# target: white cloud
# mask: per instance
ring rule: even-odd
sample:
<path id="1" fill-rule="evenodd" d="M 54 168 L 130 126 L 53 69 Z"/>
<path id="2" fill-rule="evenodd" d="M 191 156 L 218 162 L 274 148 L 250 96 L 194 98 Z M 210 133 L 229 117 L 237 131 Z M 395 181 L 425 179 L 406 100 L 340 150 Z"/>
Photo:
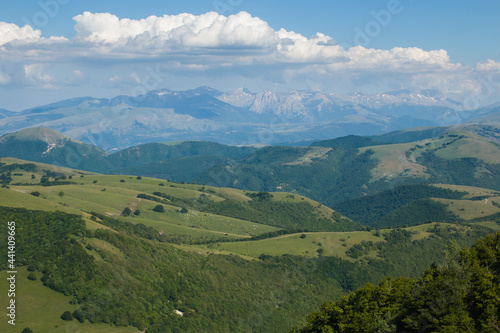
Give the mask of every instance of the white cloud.
<path id="1" fill-rule="evenodd" d="M 276 44 L 275 33 L 266 22 L 247 13 L 243 12 L 227 17 L 211 12 L 197 16 L 185 13 L 177 15 L 158 17 L 154 15 L 142 20 L 120 19 L 114 15 L 107 13 L 96 13 L 85 12 L 73 18 L 76 22 L 77 40 L 95 43 L 101 43 L 121 45 L 132 44 L 136 38 L 142 42 L 154 42 L 157 47 L 203 47 L 207 48 L 224 47 L 268 47 Z"/>
<path id="2" fill-rule="evenodd" d="M 478 63 L 476 67 L 479 71 L 495 71 L 500 72 L 500 62 L 495 62 L 494 60 L 488 59 L 487 62 L 483 63 Z"/>
<path id="3" fill-rule="evenodd" d="M 24 66 L 25 77 L 28 81 L 34 85 L 44 89 L 52 89 L 56 88 L 52 83 L 54 79 L 53 77 L 45 72 L 45 66 L 41 64 L 31 64 Z"/>
<path id="4" fill-rule="evenodd" d="M 227 17 L 214 12 L 197 15 L 186 13 L 176 15 L 152 16 L 138 20 L 120 18 L 113 14 L 85 12 L 74 17 L 76 36 L 70 40 L 60 37 L 43 38 L 40 31 L 27 26 L 21 28 L 14 24 L 0 22 L 0 84 L 13 84 L 35 86 L 46 89 L 52 87 L 62 87 L 69 82 L 73 86 L 90 82 L 94 85 L 98 82 L 104 87 L 135 85 L 145 77 L 144 69 L 148 66 L 160 66 L 163 71 L 186 77 L 200 75 L 217 75 L 236 76 L 282 83 L 294 83 L 313 82 L 317 86 L 351 86 L 355 89 L 362 89 L 363 85 L 367 86 L 416 89 L 423 88 L 433 88 L 457 94 L 477 91 L 481 85 L 480 78 L 493 73 L 498 76 L 500 72 L 500 63 L 490 60 L 473 67 L 452 63 L 446 50 L 425 50 L 414 47 L 396 47 L 389 50 L 374 49 L 357 46 L 346 48 L 341 46 L 331 37 L 318 32 L 310 38 L 286 29 L 274 30 L 263 20 L 244 11 Z"/>
<path id="5" fill-rule="evenodd" d="M 20 41 L 18 40 L 32 42 L 39 40 L 41 35 L 41 30 L 34 30 L 31 26 L 27 25 L 21 28 L 17 25 L 3 22 L 0 22 L 0 46 L 13 41 Z"/>

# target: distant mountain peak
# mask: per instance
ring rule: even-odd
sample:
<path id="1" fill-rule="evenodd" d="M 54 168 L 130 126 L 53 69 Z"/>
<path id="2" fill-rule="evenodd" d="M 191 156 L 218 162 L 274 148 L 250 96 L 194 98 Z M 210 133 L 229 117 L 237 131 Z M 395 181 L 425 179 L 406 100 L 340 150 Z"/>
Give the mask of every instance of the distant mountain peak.
<path id="1" fill-rule="evenodd" d="M 32 127 L 30 128 L 23 129 L 14 133 L 3 135 L 5 136 L 0 137 L 0 141 L 3 141 L 8 138 L 14 138 L 18 140 L 26 141 L 30 141 L 37 140 L 42 141 L 48 144 L 54 144 L 66 140 L 71 141 L 77 143 L 82 143 L 49 128 L 43 127 Z"/>

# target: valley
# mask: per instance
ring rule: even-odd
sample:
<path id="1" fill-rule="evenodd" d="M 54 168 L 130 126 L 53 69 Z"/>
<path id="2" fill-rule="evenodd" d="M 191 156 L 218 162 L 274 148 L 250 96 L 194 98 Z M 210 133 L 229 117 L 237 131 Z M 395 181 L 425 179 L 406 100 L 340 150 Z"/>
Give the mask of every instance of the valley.
<path id="1" fill-rule="evenodd" d="M 268 332 L 288 330 L 296 324 L 298 318 L 315 309 L 316 305 L 371 282 L 377 282 L 386 275 L 418 276 L 425 266 L 446 260 L 443 251 L 451 244 L 470 245 L 479 238 L 500 229 L 498 222 L 500 194 L 494 190 L 467 186 L 435 185 L 425 193 L 455 195 L 455 199 L 428 199 L 443 203 L 443 209 L 457 217 L 456 221 L 426 220 L 414 226 L 403 226 L 403 222 L 392 228 L 371 228 L 350 219 L 322 204 L 295 193 L 249 191 L 190 183 L 180 183 L 141 176 L 107 175 L 10 158 L 0 158 L 3 183 L 0 193 L 3 215 L 25 226 L 18 231 L 43 228 L 32 223 L 44 220 L 48 227 L 56 221 L 68 220 L 68 234 L 48 236 L 59 229 L 35 231 L 50 238 L 72 240 L 65 243 L 47 243 L 47 251 L 56 251 L 51 246 L 69 246 L 66 252 L 74 257 L 54 257 L 43 251 L 37 254 L 39 246 L 35 239 L 25 235 L 19 239 L 22 248 L 18 261 L 37 273 L 37 281 L 26 281 L 32 286 L 24 291 L 28 297 L 50 299 L 60 294 L 47 294 L 47 287 L 73 297 L 71 303 L 61 303 L 51 311 L 71 311 L 75 319 L 66 323 L 55 315 L 39 321 L 36 326 L 24 318 L 21 322 L 47 332 L 69 325 L 96 332 L 107 323 L 109 332 L 125 332 L 123 326 L 128 325 L 154 332 L 164 327 L 192 330 L 201 325 L 208 325 L 219 331 L 231 330 Z M 131 290 L 125 294 L 138 300 L 127 306 L 125 296 L 118 296 L 124 289 Z M 200 289 L 210 291 L 211 299 L 196 299 Z M 139 298 L 133 295 L 140 284 L 148 291 Z M 231 308 L 232 315 L 212 316 L 213 311 L 227 312 Z M 154 291 L 155 287 L 170 291 L 161 297 Z M 182 283 L 179 276 L 189 276 L 189 286 Z M 139 308 L 152 306 L 154 310 L 145 313 Z M 75 259 L 84 260 L 73 268 L 64 262 L 76 264 Z M 234 304 L 226 297 L 236 297 L 240 306 Z M 111 304 L 105 295 L 115 297 L 116 301 Z M 262 306 L 271 306 L 272 310 L 261 312 Z M 168 274 L 173 283 L 166 283 L 164 274 Z M 256 323 L 251 316 L 257 316 L 262 319 Z M 129 309 L 127 315 L 117 309 Z M 183 313 L 181 318 L 175 311 Z"/>

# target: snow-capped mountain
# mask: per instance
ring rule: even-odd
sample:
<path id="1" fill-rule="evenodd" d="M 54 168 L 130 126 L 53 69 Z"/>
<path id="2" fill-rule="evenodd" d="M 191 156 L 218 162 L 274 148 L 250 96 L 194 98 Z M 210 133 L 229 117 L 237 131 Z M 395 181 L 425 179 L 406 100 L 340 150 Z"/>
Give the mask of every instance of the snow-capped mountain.
<path id="1" fill-rule="evenodd" d="M 208 87 L 200 87 L 192 90 L 176 91 L 164 89 L 152 91 L 140 96 L 118 96 L 108 99 L 87 97 L 75 98 L 18 112 L 2 112 L 0 119 L 0 135 L 29 127 L 40 126 L 47 127 L 84 142 L 95 144 L 107 150 L 119 149 L 138 144 L 150 142 L 185 140 L 206 140 L 239 145 L 264 143 L 268 144 L 332 138 L 350 134 L 367 135 L 418 126 L 437 126 L 459 124 L 487 111 L 481 110 L 462 112 L 462 105 L 448 98 L 438 91 L 428 90 L 413 92 L 405 90 L 369 95 L 358 92 L 344 95 L 311 91 L 272 92 L 267 90 L 255 93 L 243 88 L 225 92 Z"/>

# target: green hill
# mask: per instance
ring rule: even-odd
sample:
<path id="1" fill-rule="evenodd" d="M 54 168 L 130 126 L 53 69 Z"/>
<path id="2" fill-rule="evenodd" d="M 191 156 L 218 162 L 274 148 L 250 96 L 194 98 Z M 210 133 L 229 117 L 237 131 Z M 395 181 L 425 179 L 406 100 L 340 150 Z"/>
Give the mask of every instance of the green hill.
<path id="1" fill-rule="evenodd" d="M 74 140 L 48 128 L 39 127 L 25 129 L 18 132 L 0 137 L 0 156 L 7 156 L 71 168 L 77 168 L 86 170 L 105 171 L 109 168 L 105 160 L 107 153 L 101 149 L 95 146 Z"/>
<path id="2" fill-rule="evenodd" d="M 432 265 L 419 279 L 397 278 L 398 279 L 386 278 L 377 286 L 369 284 L 345 296 L 340 301 L 324 303 L 321 311 L 309 314 L 306 321 L 298 326 L 293 332 L 447 332 L 497 332 L 500 321 L 500 301 L 498 296 L 500 292 L 500 232 L 479 241 L 472 247 L 460 250 L 450 249 L 448 263 L 444 266 Z"/>
<path id="3" fill-rule="evenodd" d="M 467 224 L 431 223 L 402 229 L 358 230 L 360 226 L 324 205 L 297 194 L 278 192 L 255 192 L 193 184 L 181 184 L 146 177 L 105 175 L 2 157 L 0 166 L 5 177 L 0 193 L 1 202 L 0 213 L 4 220 L 16 222 L 16 263 L 19 267 L 19 279 L 24 279 L 27 270 L 35 274 L 37 281 L 28 281 L 33 288 L 23 289 L 20 308 L 27 306 L 25 299 L 32 299 L 31 304 L 40 304 L 45 297 L 55 300 L 44 318 L 39 311 L 30 312 L 33 317 L 19 319 L 23 326 L 54 332 L 63 331 L 68 325 L 88 332 L 106 330 L 120 332 L 126 325 L 148 332 L 275 332 L 289 330 L 303 316 L 328 299 L 338 299 L 341 294 L 362 286 L 368 282 L 377 283 L 386 275 L 417 277 L 431 262 L 444 263 L 443 252 L 450 242 L 466 245 L 491 232 L 494 220 L 483 220 Z M 68 322 L 60 318 L 64 311 L 70 311 L 74 319 Z M 1 223 L 0 233 L 6 234 L 7 223 Z M 492 223 L 489 229 L 479 223 Z"/>

